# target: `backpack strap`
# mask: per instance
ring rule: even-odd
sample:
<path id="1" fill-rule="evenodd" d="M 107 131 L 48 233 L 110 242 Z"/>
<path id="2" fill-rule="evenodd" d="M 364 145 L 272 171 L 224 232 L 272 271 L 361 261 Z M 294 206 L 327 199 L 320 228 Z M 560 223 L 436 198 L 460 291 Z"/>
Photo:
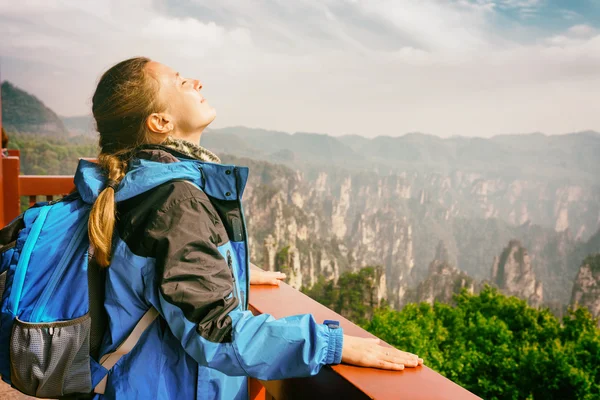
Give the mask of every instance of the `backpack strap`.
<path id="1" fill-rule="evenodd" d="M 97 264 L 92 254 L 92 250 L 90 245 L 88 260 L 88 282 L 89 304 L 89 311 L 91 318 L 90 341 L 90 354 L 95 360 L 99 359 L 101 346 L 106 328 L 108 325 L 108 317 L 104 307 L 106 271 Z"/>
<path id="2" fill-rule="evenodd" d="M 144 332 L 156 318 L 159 314 L 157 310 L 152 306 L 142 317 L 138 322 L 130 334 L 114 352 L 106 354 L 101 358 L 100 363 L 105 369 L 110 370 L 122 357 L 130 352 L 137 343 Z M 100 394 L 104 394 L 108 377 L 108 373 L 94 388 L 94 392 Z"/>

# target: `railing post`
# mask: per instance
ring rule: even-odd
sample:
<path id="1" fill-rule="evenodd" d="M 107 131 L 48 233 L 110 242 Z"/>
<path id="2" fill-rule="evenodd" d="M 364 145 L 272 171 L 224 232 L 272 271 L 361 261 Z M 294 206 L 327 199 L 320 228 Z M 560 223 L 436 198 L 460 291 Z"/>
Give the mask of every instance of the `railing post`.
<path id="1" fill-rule="evenodd" d="M 8 157 L 2 158 L 3 186 L 3 201 L 4 223 L 7 224 L 20 214 L 20 205 L 19 182 L 20 161 L 19 157 Z"/>
<path id="2" fill-rule="evenodd" d="M 266 391 L 265 387 L 257 379 L 251 378 L 249 380 L 249 400 L 271 400 L 272 398 Z"/>

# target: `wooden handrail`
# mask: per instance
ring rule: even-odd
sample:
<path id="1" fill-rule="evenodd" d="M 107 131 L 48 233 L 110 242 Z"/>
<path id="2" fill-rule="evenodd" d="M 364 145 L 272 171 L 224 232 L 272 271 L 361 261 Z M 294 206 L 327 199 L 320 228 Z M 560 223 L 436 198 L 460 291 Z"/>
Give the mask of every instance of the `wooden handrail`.
<path id="1" fill-rule="evenodd" d="M 443 399 L 464 400 L 478 399 L 480 398 L 427 367 L 408 368 L 403 371 L 397 372 L 368 368 L 364 368 L 341 364 L 336 366 L 323 368 L 317 376 L 306 378 L 299 378 L 276 381 L 261 382 L 269 393 L 276 398 L 295 399 L 326 398 L 355 399 L 395 399 L 404 398 L 414 400 L 439 400 Z M 256 314 L 267 313 L 277 318 L 293 315 L 310 313 L 319 323 L 327 319 L 340 321 L 345 334 L 362 337 L 376 337 L 345 318 L 284 283 L 278 287 L 268 286 L 251 286 L 249 301 L 251 310 Z M 390 346 L 384 342 L 383 346 Z"/>
<path id="2" fill-rule="evenodd" d="M 21 212 L 21 206 L 20 197 L 25 196 L 29 197 L 29 206 L 33 205 L 37 200 L 37 196 L 45 196 L 45 200 L 51 201 L 57 196 L 63 196 L 71 192 L 74 188 L 73 176 L 20 175 L 20 161 L 18 150 L 10 150 L 8 157 L 2 158 L 2 175 L 3 221 L 3 225 L 9 222 L 18 216 Z"/>
<path id="3" fill-rule="evenodd" d="M 324 367 L 316 376 L 275 381 L 259 381 L 251 378 L 249 390 L 251 400 L 292 399 L 319 399 L 323 398 L 342 399 L 392 399 L 405 398 L 413 400 L 433 400 L 444 399 L 463 400 L 478 399 L 478 397 L 425 366 L 410 368 L 397 372 L 343 365 Z M 251 311 L 255 314 L 267 313 L 277 318 L 293 315 L 310 313 L 319 323 L 326 319 L 339 320 L 345 334 L 363 337 L 375 337 L 336 313 L 286 284 L 282 283 L 279 287 L 267 286 L 251 286 L 249 301 Z M 10 156 L 2 159 L 0 167 L 0 195 L 3 201 L 3 225 L 9 222 L 20 213 L 20 196 L 51 196 L 68 194 L 74 187 L 73 176 L 27 176 L 19 175 L 19 156 Z"/>
<path id="4" fill-rule="evenodd" d="M 48 176 L 28 175 L 19 175 L 19 196 L 36 196 L 40 195 L 45 196 L 54 196 L 67 194 L 74 190 L 75 186 L 73 180 L 73 176 L 63 175 Z"/>

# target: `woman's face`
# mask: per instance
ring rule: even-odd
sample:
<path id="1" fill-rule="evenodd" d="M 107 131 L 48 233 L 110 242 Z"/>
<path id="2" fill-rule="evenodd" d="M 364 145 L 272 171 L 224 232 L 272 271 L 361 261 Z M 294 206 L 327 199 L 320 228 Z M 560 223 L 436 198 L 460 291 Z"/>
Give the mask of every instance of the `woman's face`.
<path id="1" fill-rule="evenodd" d="M 210 124 L 214 119 L 216 115 L 216 111 L 201 94 L 202 85 L 200 81 L 196 79 L 191 79 L 178 75 L 180 74 L 167 66 L 152 60 L 146 67 L 151 74 L 157 79 L 160 85 L 158 96 L 159 103 L 166 105 L 165 113 L 172 124 L 172 131 L 169 133 L 174 137 L 186 140 L 195 143 L 199 143 L 201 134 L 204 128 Z"/>

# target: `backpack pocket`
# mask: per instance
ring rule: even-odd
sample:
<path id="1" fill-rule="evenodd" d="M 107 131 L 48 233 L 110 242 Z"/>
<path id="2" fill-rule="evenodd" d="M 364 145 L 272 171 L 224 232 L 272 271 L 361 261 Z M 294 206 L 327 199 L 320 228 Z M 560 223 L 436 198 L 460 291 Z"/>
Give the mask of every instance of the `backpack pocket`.
<path id="1" fill-rule="evenodd" d="M 10 364 L 12 385 L 24 393 L 35 397 L 53 398 L 80 393 L 90 393 L 92 389 L 90 362 L 90 338 L 91 317 L 87 314 L 72 320 L 44 323 L 33 323 L 20 321 L 17 317 L 13 325 L 10 346 Z"/>

